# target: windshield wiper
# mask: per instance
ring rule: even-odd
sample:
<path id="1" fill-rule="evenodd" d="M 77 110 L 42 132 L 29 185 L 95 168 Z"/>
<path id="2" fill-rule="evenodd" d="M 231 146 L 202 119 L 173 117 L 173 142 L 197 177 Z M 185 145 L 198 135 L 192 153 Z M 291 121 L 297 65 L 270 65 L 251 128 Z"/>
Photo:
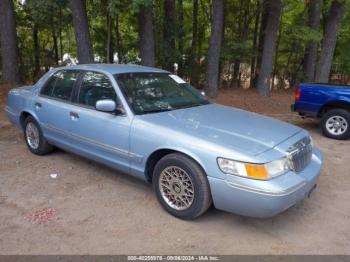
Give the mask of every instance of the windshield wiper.
<path id="1" fill-rule="evenodd" d="M 206 104 L 204 103 L 193 103 L 195 104 L 190 104 L 177 107 L 176 109 L 183 109 L 188 108 L 201 106 Z"/>
<path id="2" fill-rule="evenodd" d="M 147 110 L 143 110 L 142 113 L 146 114 L 150 113 L 154 113 L 161 112 L 170 111 L 174 109 L 168 108 L 164 108 L 162 109 L 157 109 Z"/>

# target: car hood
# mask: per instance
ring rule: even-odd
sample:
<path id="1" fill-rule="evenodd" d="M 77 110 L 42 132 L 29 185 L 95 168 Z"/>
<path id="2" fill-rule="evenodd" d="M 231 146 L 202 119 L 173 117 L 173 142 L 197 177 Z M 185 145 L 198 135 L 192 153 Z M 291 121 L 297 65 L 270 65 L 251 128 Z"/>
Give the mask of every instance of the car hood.
<path id="1" fill-rule="evenodd" d="M 207 105 L 158 113 L 142 115 L 143 120 L 155 125 L 160 125 L 175 131 L 185 133 L 215 144 L 247 154 L 255 156 L 274 147 L 302 130 L 302 129 L 296 126 L 268 117 L 238 109 L 215 104 L 209 104 Z"/>

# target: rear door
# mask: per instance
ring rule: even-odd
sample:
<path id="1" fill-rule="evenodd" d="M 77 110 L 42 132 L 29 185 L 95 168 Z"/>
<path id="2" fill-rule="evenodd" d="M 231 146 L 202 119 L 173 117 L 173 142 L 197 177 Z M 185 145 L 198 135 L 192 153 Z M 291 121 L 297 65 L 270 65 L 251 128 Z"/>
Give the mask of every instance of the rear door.
<path id="1" fill-rule="evenodd" d="M 120 108 L 121 106 L 114 87 L 108 76 L 99 72 L 85 71 L 82 76 L 76 92 L 76 96 L 74 100 L 74 104 L 70 111 L 69 128 L 72 140 L 72 145 L 76 150 L 86 156 L 117 168 L 125 172 L 129 172 L 129 137 L 131 118 L 126 114 L 120 114 L 97 111 L 94 106 L 98 100 L 109 99 L 114 100 Z"/>
<path id="2" fill-rule="evenodd" d="M 70 122 L 71 101 L 73 94 L 73 90 L 78 81 L 80 71 L 74 70 L 62 70 L 53 74 L 43 86 L 39 94 L 34 102 L 34 108 L 44 134 L 48 141 L 54 144 L 65 147 L 69 146 L 70 143 L 68 131 Z"/>

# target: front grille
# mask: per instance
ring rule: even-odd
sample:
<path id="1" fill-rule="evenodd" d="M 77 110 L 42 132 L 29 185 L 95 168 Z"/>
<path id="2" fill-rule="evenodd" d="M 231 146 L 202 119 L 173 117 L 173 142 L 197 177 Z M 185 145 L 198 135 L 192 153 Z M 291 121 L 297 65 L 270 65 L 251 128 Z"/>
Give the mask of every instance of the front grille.
<path id="1" fill-rule="evenodd" d="M 289 157 L 293 171 L 298 172 L 302 171 L 310 162 L 312 158 L 312 146 L 310 137 L 306 137 L 296 143 L 291 147 L 288 149 Z"/>

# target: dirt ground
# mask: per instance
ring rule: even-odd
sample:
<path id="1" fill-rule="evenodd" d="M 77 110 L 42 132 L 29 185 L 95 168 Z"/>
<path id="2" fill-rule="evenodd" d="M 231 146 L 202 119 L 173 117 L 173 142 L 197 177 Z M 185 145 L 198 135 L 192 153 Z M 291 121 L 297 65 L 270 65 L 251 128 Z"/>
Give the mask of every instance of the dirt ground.
<path id="1" fill-rule="evenodd" d="M 325 155 L 325 163 L 317 188 L 309 198 L 282 214 L 270 219 L 257 219 L 247 218 L 211 209 L 205 215 L 194 221 L 182 221 L 167 214 L 157 202 L 151 187 L 143 182 L 72 154 L 57 150 L 50 155 L 39 157 L 32 154 L 27 150 L 21 131 L 14 128 L 6 119 L 4 112 L 5 98 L 0 93 L 0 254 L 350 254 L 350 175 L 349 171 L 350 155 L 350 141 L 337 141 L 328 139 L 320 135 L 317 120 L 302 120 L 288 109 L 293 97 L 290 92 L 281 92 L 274 94 L 269 98 L 261 98 L 251 91 L 223 90 L 215 102 L 242 108 L 272 116 L 295 124 L 310 130 L 316 145 L 321 148 Z M 31 221 L 31 213 L 45 208 L 51 208 L 52 219 L 45 223 L 36 223 Z M 57 178 L 52 178 L 49 174 L 57 174 Z M 4 93 L 5 85 L 0 90 Z"/>

